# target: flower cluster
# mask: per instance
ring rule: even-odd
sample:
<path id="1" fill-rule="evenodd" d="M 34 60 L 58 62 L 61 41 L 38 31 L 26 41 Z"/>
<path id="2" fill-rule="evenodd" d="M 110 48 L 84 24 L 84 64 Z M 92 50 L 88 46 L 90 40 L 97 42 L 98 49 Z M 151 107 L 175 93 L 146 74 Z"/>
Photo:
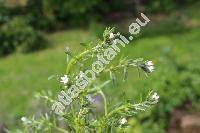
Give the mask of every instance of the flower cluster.
<path id="1" fill-rule="evenodd" d="M 158 94 L 155 92 L 154 92 L 151 98 L 153 102 L 154 101 L 156 104 L 158 102 L 159 98 Z"/>
<path id="2" fill-rule="evenodd" d="M 151 73 L 155 70 L 154 65 L 152 61 L 147 61 L 139 66 L 147 73 Z"/>
<path id="3" fill-rule="evenodd" d="M 127 123 L 127 122 L 126 118 L 123 118 L 120 120 L 120 124 L 123 125 Z"/>

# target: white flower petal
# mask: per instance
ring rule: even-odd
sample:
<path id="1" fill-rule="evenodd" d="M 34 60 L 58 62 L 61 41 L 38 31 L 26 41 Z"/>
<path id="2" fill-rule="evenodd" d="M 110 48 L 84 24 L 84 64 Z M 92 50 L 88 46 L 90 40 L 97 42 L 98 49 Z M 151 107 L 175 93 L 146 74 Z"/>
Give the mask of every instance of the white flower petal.
<path id="1" fill-rule="evenodd" d="M 67 76 L 68 75 L 63 75 L 65 76 L 61 77 L 61 81 L 59 82 L 66 84 L 67 84 L 69 80 Z"/>
<path id="2" fill-rule="evenodd" d="M 127 123 L 127 122 L 126 118 L 122 118 L 120 121 L 120 124 L 123 125 L 126 123 Z"/>
<path id="3" fill-rule="evenodd" d="M 153 62 L 152 61 L 148 61 L 147 60 L 146 65 L 151 66 L 153 66 Z"/>
<path id="4" fill-rule="evenodd" d="M 108 38 L 113 39 L 114 38 L 114 34 L 112 33 L 110 33 L 110 37 Z"/>
<path id="5" fill-rule="evenodd" d="M 157 101 L 159 98 L 158 94 L 155 92 L 154 92 L 151 98 L 153 98 L 151 99 Z"/>
<path id="6" fill-rule="evenodd" d="M 150 72 L 154 71 L 154 66 L 149 66 L 148 68 Z"/>

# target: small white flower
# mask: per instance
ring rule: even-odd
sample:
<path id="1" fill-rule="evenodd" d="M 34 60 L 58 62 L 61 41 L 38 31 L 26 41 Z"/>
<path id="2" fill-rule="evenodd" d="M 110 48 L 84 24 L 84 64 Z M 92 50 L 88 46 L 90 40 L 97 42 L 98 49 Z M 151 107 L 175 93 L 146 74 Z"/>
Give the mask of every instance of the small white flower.
<path id="1" fill-rule="evenodd" d="M 145 63 L 146 67 L 150 73 L 154 71 L 155 67 L 154 69 L 154 65 L 152 61 L 148 61 Z"/>
<path id="2" fill-rule="evenodd" d="M 141 65 L 141 67 L 145 72 L 150 73 L 151 73 L 155 70 L 154 65 L 152 61 L 146 61 L 145 63 Z"/>
<path id="3" fill-rule="evenodd" d="M 148 61 L 147 60 L 146 65 L 151 66 L 153 66 L 153 62 L 152 61 Z"/>
<path id="4" fill-rule="evenodd" d="M 69 79 L 67 76 L 68 75 L 63 75 L 65 76 L 61 77 L 61 81 L 59 82 L 66 84 L 68 83 Z"/>
<path id="5" fill-rule="evenodd" d="M 120 124 L 123 125 L 126 123 L 127 123 L 127 122 L 126 118 L 122 118 L 120 121 Z"/>
<path id="6" fill-rule="evenodd" d="M 112 39 L 116 36 L 112 33 L 110 33 L 110 37 L 108 38 Z"/>
<path id="7" fill-rule="evenodd" d="M 21 120 L 25 125 L 32 123 L 31 122 L 28 118 L 24 117 L 22 117 Z"/>
<path id="8" fill-rule="evenodd" d="M 79 76 L 76 76 L 75 78 L 76 80 L 80 78 L 83 78 L 84 76 L 84 74 L 81 70 Z"/>
<path id="9" fill-rule="evenodd" d="M 148 66 L 149 72 L 153 72 L 155 68 L 153 67 L 155 66 L 150 66 L 149 67 Z"/>
<path id="10" fill-rule="evenodd" d="M 154 92 L 151 98 L 152 100 L 158 102 L 159 98 L 158 94 L 155 92 Z"/>
<path id="11" fill-rule="evenodd" d="M 21 119 L 23 122 L 26 121 L 27 118 L 26 117 L 22 117 Z"/>

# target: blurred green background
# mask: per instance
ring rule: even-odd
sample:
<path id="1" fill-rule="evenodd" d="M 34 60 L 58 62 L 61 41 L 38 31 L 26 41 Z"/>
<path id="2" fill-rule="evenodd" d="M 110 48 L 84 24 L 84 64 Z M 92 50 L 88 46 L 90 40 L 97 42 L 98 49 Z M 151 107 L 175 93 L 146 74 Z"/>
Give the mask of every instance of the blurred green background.
<path id="1" fill-rule="evenodd" d="M 13 129 L 19 126 L 20 118 L 25 115 L 33 115 L 36 110 L 40 110 L 37 105 L 34 98 L 35 93 L 42 90 L 56 92 L 58 91 L 57 83 L 48 80 L 48 77 L 55 74 L 61 74 L 65 72 L 66 62 L 66 54 L 63 52 L 66 46 L 76 53 L 84 49 L 79 43 L 94 41 L 101 36 L 105 28 L 109 26 L 115 26 L 117 30 L 126 35 L 128 34 L 128 26 L 139 16 L 141 12 L 145 13 L 151 20 L 149 24 L 141 30 L 141 34 L 120 53 L 131 58 L 143 57 L 147 60 L 150 59 L 155 63 L 156 69 L 155 73 L 151 76 L 147 78 L 144 76 L 138 77 L 137 69 L 132 71 L 127 82 L 111 89 L 107 90 L 106 94 L 111 96 L 110 102 L 120 100 L 121 94 L 119 90 L 125 91 L 127 97 L 138 100 L 142 94 L 154 87 L 160 96 L 160 102 L 151 110 L 141 113 L 130 121 L 131 127 L 130 132 L 160 133 L 165 132 L 198 133 L 200 130 L 200 104 L 199 106 L 200 98 L 200 26 L 200 2 L 197 0 L 102 0 L 6 0 L 0 0 L 0 99 L 1 103 L 0 110 L 0 132 L 3 132 L 3 128 Z"/>

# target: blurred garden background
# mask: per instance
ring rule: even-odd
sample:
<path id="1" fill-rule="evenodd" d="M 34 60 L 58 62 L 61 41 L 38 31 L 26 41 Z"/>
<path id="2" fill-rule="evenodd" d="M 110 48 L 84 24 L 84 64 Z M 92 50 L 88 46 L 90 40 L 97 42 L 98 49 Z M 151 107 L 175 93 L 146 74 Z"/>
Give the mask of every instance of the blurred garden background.
<path id="1" fill-rule="evenodd" d="M 79 43 L 94 41 L 102 36 L 103 31 L 107 27 L 116 27 L 116 30 L 125 35 L 128 35 L 128 27 L 142 12 L 150 18 L 151 22 L 145 27 L 141 29 L 141 34 L 134 39 L 118 56 L 127 56 L 133 58 L 144 57 L 144 59 L 151 59 L 155 63 L 156 69 L 152 76 L 147 78 L 144 76 L 138 77 L 138 71 L 133 69 L 133 74 L 129 75 L 128 82 L 108 89 L 106 93 L 110 98 L 110 104 L 120 99 L 122 95 L 119 90 L 123 89 L 128 97 L 136 100 L 140 99 L 141 95 L 154 87 L 160 96 L 160 101 L 153 109 L 138 115 L 130 121 L 131 127 L 129 132 L 160 133 L 164 132 L 177 133 L 198 133 L 200 130 L 200 35 L 200 1 L 196 0 L 0 0 L 0 99 L 1 103 L 0 110 L 0 133 L 6 128 L 12 130 L 19 127 L 21 122 L 20 118 L 25 115 L 33 115 L 37 111 L 42 109 L 35 100 L 34 94 L 38 92 L 44 91 L 59 92 L 56 82 L 49 81 L 48 77 L 52 75 L 63 74 L 67 65 L 66 60 L 65 47 L 68 47 L 76 53 L 84 49 Z"/>

